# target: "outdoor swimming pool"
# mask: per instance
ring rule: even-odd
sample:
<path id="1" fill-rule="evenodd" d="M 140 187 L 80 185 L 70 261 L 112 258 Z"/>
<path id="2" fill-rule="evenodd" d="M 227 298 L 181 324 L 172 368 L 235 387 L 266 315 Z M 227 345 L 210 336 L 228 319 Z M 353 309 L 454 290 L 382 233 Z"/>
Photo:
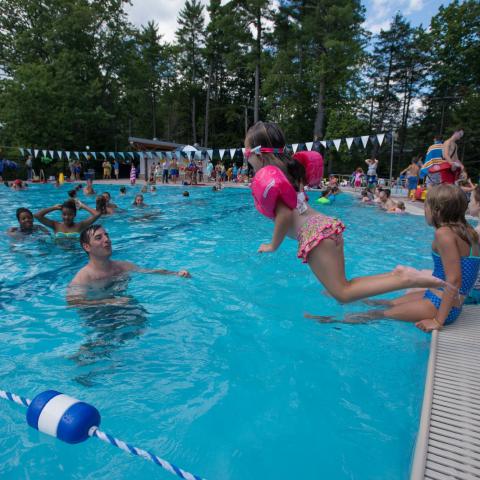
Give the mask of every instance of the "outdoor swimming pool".
<path id="1" fill-rule="evenodd" d="M 430 337 L 409 325 L 386 321 L 361 326 L 322 324 L 303 318 L 303 312 L 336 315 L 368 308 L 361 304 L 342 306 L 324 294 L 309 268 L 296 259 L 296 242 L 287 239 L 276 254 L 255 254 L 260 243 L 270 240 L 273 225 L 255 211 L 249 190 L 190 189 L 190 198 L 183 198 L 179 188 L 159 189 L 157 195 L 146 194 L 147 211 L 132 211 L 133 188 L 126 197 L 118 197 L 118 186 L 95 186 L 97 191 L 110 190 L 114 201 L 129 212 L 102 219 L 112 238 L 115 259 L 127 259 L 147 268 L 189 269 L 193 279 L 135 274 L 126 287 L 131 305 L 74 309 L 65 307 L 65 287 L 87 258 L 76 241 L 11 241 L 3 232 L 0 236 L 0 296 L 1 320 L 0 387 L 30 398 L 43 390 L 56 389 L 97 406 L 102 415 L 102 430 L 140 447 L 145 448 L 193 473 L 211 479 L 404 479 L 408 475 L 420 412 Z M 76 446 L 67 445 L 27 427 L 21 407 L 2 401 L 0 408 L 0 477 L 9 479 L 30 478 L 98 479 L 175 478 L 156 466 L 92 439 Z M 345 221 L 347 275 L 363 275 L 386 271 L 400 263 L 428 269 L 432 232 L 421 217 L 388 215 L 358 204 L 348 195 L 342 195 L 334 205 L 318 207 Z M 1 231 L 16 224 L 15 209 L 24 205 L 34 210 L 65 201 L 69 187 L 32 186 L 29 192 L 0 191 Z M 148 211 L 159 214 L 145 222 L 140 216 Z"/>

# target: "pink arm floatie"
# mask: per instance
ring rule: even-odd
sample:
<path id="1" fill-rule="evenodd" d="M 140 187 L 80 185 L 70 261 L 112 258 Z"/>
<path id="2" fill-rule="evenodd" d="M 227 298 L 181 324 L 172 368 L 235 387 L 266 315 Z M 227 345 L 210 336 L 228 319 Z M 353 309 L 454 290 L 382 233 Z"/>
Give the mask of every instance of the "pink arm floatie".
<path id="1" fill-rule="evenodd" d="M 293 158 L 303 165 L 305 169 L 306 173 L 307 184 L 310 186 L 316 186 L 320 184 L 323 177 L 324 165 L 323 158 L 321 154 L 315 151 L 301 151 L 293 155 Z"/>
<path id="2" fill-rule="evenodd" d="M 270 165 L 260 169 L 255 175 L 251 185 L 252 194 L 254 198 L 255 206 L 260 213 L 272 219 L 275 218 L 275 210 L 279 199 L 289 208 L 293 210 L 297 204 L 297 193 L 286 177 L 284 173 L 277 167 Z"/>

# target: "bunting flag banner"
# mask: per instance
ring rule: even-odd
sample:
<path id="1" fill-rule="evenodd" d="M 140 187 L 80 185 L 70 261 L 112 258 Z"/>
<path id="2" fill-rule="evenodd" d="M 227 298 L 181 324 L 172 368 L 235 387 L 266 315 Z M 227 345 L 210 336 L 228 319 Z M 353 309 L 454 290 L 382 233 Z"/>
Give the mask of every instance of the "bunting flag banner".
<path id="1" fill-rule="evenodd" d="M 310 151 L 312 149 L 313 143 L 313 142 L 308 142 L 305 144 L 307 149 L 308 150 Z"/>
<path id="2" fill-rule="evenodd" d="M 115 156 L 114 152 L 108 152 L 108 156 L 114 158 L 115 158 Z"/>
<path id="3" fill-rule="evenodd" d="M 223 160 L 224 152 L 225 154 L 225 149 L 220 149 L 219 151 L 220 159 Z"/>
<path id="4" fill-rule="evenodd" d="M 347 144 L 348 149 L 350 150 L 352 144 L 354 139 L 353 137 L 349 137 L 345 139 Z"/>
<path id="5" fill-rule="evenodd" d="M 170 152 L 166 152 L 166 155 L 167 159 L 171 160 L 172 158 L 172 153 Z"/>
<path id="6" fill-rule="evenodd" d="M 89 154 L 90 153 L 86 151 L 82 153 L 84 154 L 82 155 L 84 155 L 87 160 L 89 155 Z"/>
<path id="7" fill-rule="evenodd" d="M 325 148 L 327 148 L 327 144 L 326 141 L 320 141 L 320 144 Z"/>
<path id="8" fill-rule="evenodd" d="M 236 149 L 234 148 L 232 149 L 230 149 L 230 153 L 231 159 L 233 159 L 236 153 Z"/>
<path id="9" fill-rule="evenodd" d="M 211 160 L 213 157 L 213 149 L 210 149 L 208 150 L 207 151 L 208 156 Z"/>
<path id="10" fill-rule="evenodd" d="M 49 154 L 52 159 L 54 158 L 54 156 L 55 152 L 53 150 L 49 150 Z"/>
<path id="11" fill-rule="evenodd" d="M 245 156 L 245 150 L 247 149 L 243 148 L 241 149 L 242 151 L 242 155 Z"/>
<path id="12" fill-rule="evenodd" d="M 96 153 L 97 152 L 91 152 L 91 154 L 95 160 L 97 160 Z"/>
<path id="13" fill-rule="evenodd" d="M 60 151 L 56 151 L 56 153 L 59 159 L 62 159 L 62 153 L 64 152 Z"/>
<path id="14" fill-rule="evenodd" d="M 42 150 L 41 153 L 42 157 L 46 157 L 47 153 L 47 150 Z"/>
<path id="15" fill-rule="evenodd" d="M 24 156 L 24 149 L 23 148 L 19 148 L 19 149 L 21 156 Z"/>
<path id="16" fill-rule="evenodd" d="M 67 157 L 68 160 L 70 160 L 71 151 L 70 153 L 70 151 L 66 151 L 65 153 Z"/>
<path id="17" fill-rule="evenodd" d="M 296 153 L 298 148 L 298 143 L 294 144 L 292 144 L 292 149 L 294 153 Z"/>
<path id="18" fill-rule="evenodd" d="M 378 143 L 379 143 L 379 146 L 381 146 L 383 142 L 385 135 L 386 134 L 382 133 L 376 135 Z"/>
<path id="19" fill-rule="evenodd" d="M 361 140 L 364 147 L 365 148 L 366 148 L 368 143 L 369 137 L 368 135 L 364 136 L 361 136 Z"/>
<path id="20" fill-rule="evenodd" d="M 341 143 L 341 139 L 337 139 L 333 140 L 333 142 L 337 150 L 338 151 L 339 151 Z"/>
<path id="21" fill-rule="evenodd" d="M 34 158 L 37 158 L 39 150 L 38 149 L 34 149 Z"/>
<path id="22" fill-rule="evenodd" d="M 123 152 L 118 152 L 118 154 L 124 161 L 125 157 L 125 156 Z"/>
<path id="23" fill-rule="evenodd" d="M 77 157 L 78 160 L 80 158 L 79 153 L 80 152 L 75 151 L 73 152 L 72 152 L 75 157 Z"/>

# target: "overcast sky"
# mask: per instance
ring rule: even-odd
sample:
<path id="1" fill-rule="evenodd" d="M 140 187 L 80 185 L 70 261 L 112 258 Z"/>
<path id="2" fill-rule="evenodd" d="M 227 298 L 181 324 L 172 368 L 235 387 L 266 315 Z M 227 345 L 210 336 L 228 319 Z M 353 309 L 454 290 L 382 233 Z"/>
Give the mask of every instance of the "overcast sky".
<path id="1" fill-rule="evenodd" d="M 399 10 L 414 25 L 422 24 L 428 26 L 431 18 L 437 11 L 441 4 L 447 5 L 451 1 L 429 0 L 363 0 L 366 10 L 366 18 L 365 27 L 374 33 L 378 33 L 381 28 L 387 28 L 394 14 Z M 133 5 L 125 7 L 131 20 L 137 26 L 143 25 L 152 20 L 157 23 L 164 39 L 171 42 L 175 39 L 174 33 L 177 28 L 177 16 L 184 4 L 184 0 L 132 0 Z M 205 6 L 209 1 L 202 0 Z"/>

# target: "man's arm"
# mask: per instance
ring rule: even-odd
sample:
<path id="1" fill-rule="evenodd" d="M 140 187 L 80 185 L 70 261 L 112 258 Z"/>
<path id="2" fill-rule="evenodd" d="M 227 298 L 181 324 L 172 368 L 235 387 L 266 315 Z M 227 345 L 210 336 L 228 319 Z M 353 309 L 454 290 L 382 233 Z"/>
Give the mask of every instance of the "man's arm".
<path id="1" fill-rule="evenodd" d="M 190 273 L 186 270 L 175 271 L 171 271 L 166 269 L 150 269 L 142 268 L 131 262 L 124 261 L 116 262 L 121 268 L 124 272 L 132 271 L 141 273 L 154 274 L 169 275 L 173 275 L 187 278 L 191 277 Z"/>

